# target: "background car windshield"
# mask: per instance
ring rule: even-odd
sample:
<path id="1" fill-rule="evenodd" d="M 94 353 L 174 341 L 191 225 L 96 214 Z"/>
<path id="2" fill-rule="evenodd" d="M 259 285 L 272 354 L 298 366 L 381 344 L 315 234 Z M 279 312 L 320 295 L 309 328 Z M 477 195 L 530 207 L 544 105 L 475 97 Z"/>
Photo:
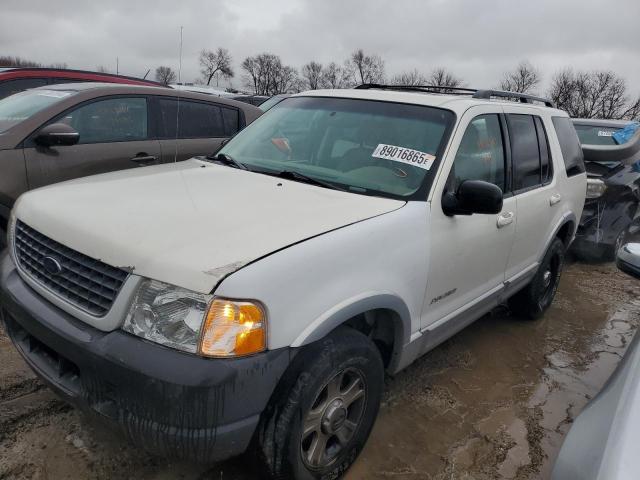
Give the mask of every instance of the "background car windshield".
<path id="1" fill-rule="evenodd" d="M 441 151 L 454 116 L 452 112 L 431 107 L 363 100 L 317 97 L 296 97 L 284 100 L 226 145 L 221 151 L 255 170 L 270 172 L 293 171 L 346 188 L 352 191 L 395 197 L 409 197 L 420 189 L 429 171 L 427 165 L 415 166 L 402 161 L 418 157 L 429 159 Z M 397 159 L 379 158 L 373 153 L 381 144 L 398 148 L 390 153 Z M 401 158 L 401 152 L 418 151 Z"/>
<path id="2" fill-rule="evenodd" d="M 592 145 L 618 145 L 614 139 L 613 134 L 619 130 L 620 128 L 609 126 L 599 125 L 587 125 L 573 124 L 578 135 L 581 144 Z"/>
<path id="3" fill-rule="evenodd" d="M 36 113 L 53 104 L 74 93 L 73 91 L 50 90 L 31 90 L 15 94 L 0 100 L 0 132 L 4 132 L 15 125 L 27 119 Z"/>

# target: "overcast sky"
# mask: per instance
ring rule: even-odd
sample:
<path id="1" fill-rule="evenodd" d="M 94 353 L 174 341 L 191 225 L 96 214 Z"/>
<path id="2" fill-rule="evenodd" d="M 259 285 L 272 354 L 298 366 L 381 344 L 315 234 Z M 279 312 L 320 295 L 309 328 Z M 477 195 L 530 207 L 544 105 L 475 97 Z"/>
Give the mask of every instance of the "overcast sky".
<path id="1" fill-rule="evenodd" d="M 584 0 L 267 0 L 222 1 L 216 0 L 60 0 L 3 0 L 0 18 L 0 54 L 15 55 L 45 63 L 64 62 L 71 68 L 94 69 L 101 64 L 114 72 L 118 56 L 120 73 L 141 76 L 160 65 L 178 68 L 180 26 L 184 27 L 182 81 L 193 81 L 199 76 L 198 53 L 202 48 L 226 47 L 233 57 L 236 74 L 233 85 L 240 88 L 243 82 L 239 64 L 246 56 L 268 51 L 280 55 L 285 64 L 299 67 L 309 60 L 342 62 L 356 48 L 381 55 L 385 61 L 388 76 L 416 67 L 426 73 L 435 67 L 444 66 L 463 78 L 470 87 L 495 87 L 504 71 L 526 58 L 542 72 L 546 86 L 555 70 L 565 67 L 580 69 L 611 69 L 626 78 L 633 92 L 640 92 L 640 0 L 619 0 L 615 2 Z"/>

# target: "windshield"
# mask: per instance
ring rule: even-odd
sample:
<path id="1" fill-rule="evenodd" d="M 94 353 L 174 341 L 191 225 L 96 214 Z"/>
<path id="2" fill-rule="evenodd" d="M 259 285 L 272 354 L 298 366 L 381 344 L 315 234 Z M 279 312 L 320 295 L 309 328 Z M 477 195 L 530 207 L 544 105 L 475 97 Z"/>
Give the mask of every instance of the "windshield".
<path id="1" fill-rule="evenodd" d="M 74 93 L 73 91 L 50 90 L 29 90 L 15 94 L 0 100 L 0 132 L 4 132 L 15 125 L 27 119 L 38 112 L 51 105 Z"/>
<path id="2" fill-rule="evenodd" d="M 609 126 L 587 125 L 573 124 L 578 135 L 581 144 L 586 145 L 617 145 L 617 143 L 614 139 L 613 134 L 621 129 L 620 128 Z"/>
<path id="3" fill-rule="evenodd" d="M 433 163 L 444 147 L 455 116 L 451 111 L 430 107 L 365 100 L 318 97 L 295 97 L 283 100 L 237 136 L 220 151 L 252 169 L 266 173 L 295 172 L 355 192 L 406 199 L 418 194 L 421 187 L 426 186 Z"/>

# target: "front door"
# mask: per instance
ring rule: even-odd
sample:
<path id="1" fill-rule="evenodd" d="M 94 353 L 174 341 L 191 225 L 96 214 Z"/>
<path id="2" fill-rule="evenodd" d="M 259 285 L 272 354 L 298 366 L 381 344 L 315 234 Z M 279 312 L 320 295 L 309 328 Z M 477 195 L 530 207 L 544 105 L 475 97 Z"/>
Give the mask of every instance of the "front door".
<path id="1" fill-rule="evenodd" d="M 29 187 L 34 188 L 75 178 L 152 164 L 160 162 L 160 146 L 157 139 L 149 139 L 147 99 L 143 97 L 117 97 L 96 100 L 82 105 L 66 112 L 48 123 L 65 123 L 73 127 L 80 135 L 78 144 L 71 146 L 42 147 L 34 144 L 32 140 L 26 140 L 24 151 Z"/>
<path id="2" fill-rule="evenodd" d="M 436 185 L 433 191 L 430 234 L 432 240 L 428 278 L 422 318 L 422 328 L 430 329 L 445 322 L 470 308 L 494 300 L 502 289 L 505 278 L 505 270 L 513 242 L 516 223 L 516 203 L 514 198 L 507 195 L 504 199 L 502 212 L 498 214 L 481 214 L 448 216 L 443 212 L 441 201 L 444 193 L 453 192 L 465 180 L 483 180 L 499 186 L 503 191 L 507 190 L 507 161 L 504 138 L 504 121 L 494 108 L 480 106 L 471 109 L 464 115 L 453 139 L 451 150 L 455 155 L 448 155 Z"/>

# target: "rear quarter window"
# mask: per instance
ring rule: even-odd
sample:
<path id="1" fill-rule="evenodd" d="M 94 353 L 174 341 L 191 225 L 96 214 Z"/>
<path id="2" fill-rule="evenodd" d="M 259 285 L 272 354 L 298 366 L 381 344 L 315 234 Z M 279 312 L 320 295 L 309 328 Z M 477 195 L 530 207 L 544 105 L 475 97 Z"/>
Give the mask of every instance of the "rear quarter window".
<path id="1" fill-rule="evenodd" d="M 555 129 L 562 153 L 566 171 L 568 176 L 573 176 L 585 172 L 583 153 L 580 142 L 575 129 L 572 123 L 568 117 L 553 117 L 552 121 Z"/>

